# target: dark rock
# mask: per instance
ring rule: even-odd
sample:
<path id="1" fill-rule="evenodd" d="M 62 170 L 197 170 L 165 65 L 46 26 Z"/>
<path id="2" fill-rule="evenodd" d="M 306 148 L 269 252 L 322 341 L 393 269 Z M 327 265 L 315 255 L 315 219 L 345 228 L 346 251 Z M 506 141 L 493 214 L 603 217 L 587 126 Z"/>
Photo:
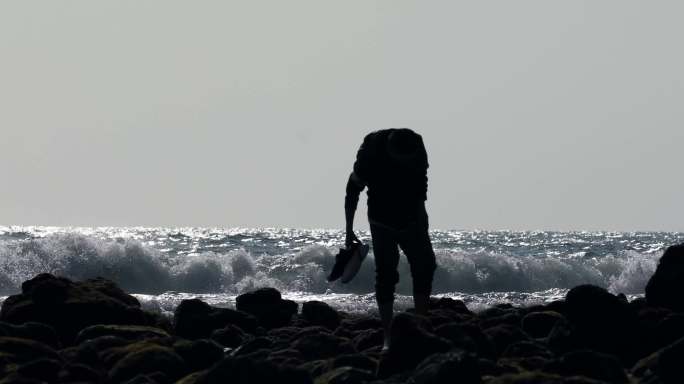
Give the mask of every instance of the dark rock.
<path id="1" fill-rule="evenodd" d="M 313 360 L 305 362 L 299 365 L 298 368 L 304 371 L 308 372 L 311 377 L 318 377 L 331 370 L 331 361 L 328 359 L 321 359 L 317 360 Z"/>
<path id="2" fill-rule="evenodd" d="M 502 372 L 511 373 L 517 373 L 527 371 L 548 371 L 548 366 L 554 363 L 555 361 L 547 357 L 537 356 L 530 356 L 528 357 L 503 357 L 497 360 L 497 365 L 501 368 Z"/>
<path id="3" fill-rule="evenodd" d="M 71 364 L 66 366 L 60 374 L 59 380 L 64 383 L 76 383 L 80 382 L 87 383 L 98 383 L 103 381 L 103 375 L 99 372 L 93 368 L 87 365 L 83 364 Z"/>
<path id="4" fill-rule="evenodd" d="M 573 350 L 582 348 L 579 341 L 574 336 L 571 324 L 565 319 L 561 319 L 555 323 L 547 338 L 547 343 L 551 350 L 552 350 L 558 354 L 563 354 Z"/>
<path id="5" fill-rule="evenodd" d="M 157 372 L 163 372 L 172 380 L 179 379 L 189 372 L 182 358 L 170 348 L 161 346 L 149 346 L 132 352 L 123 357 L 115 364 L 110 372 L 110 378 L 116 382 L 122 382 L 133 378 L 141 374 L 151 374 Z"/>
<path id="6" fill-rule="evenodd" d="M 501 325 L 510 325 L 516 327 L 520 327 L 522 317 L 516 310 L 510 310 L 505 313 L 499 316 L 493 316 L 480 319 L 480 326 L 485 329 Z"/>
<path id="7" fill-rule="evenodd" d="M 483 331 L 486 336 L 492 341 L 497 355 L 502 355 L 508 346 L 513 343 L 522 341 L 529 340 L 529 336 L 526 334 L 517 326 L 503 323 L 503 324 L 488 328 Z"/>
<path id="8" fill-rule="evenodd" d="M 477 360 L 473 355 L 462 352 L 450 352 L 446 353 L 436 354 L 428 357 L 417 366 L 412 376 L 412 383 L 419 384 L 443 384 L 452 383 L 456 377 L 459 384 L 477 384 L 481 383 L 481 375 Z"/>
<path id="9" fill-rule="evenodd" d="M 633 363 L 636 357 L 635 348 L 640 342 L 639 338 L 642 334 L 637 327 L 636 315 L 625 301 L 611 294 L 602 288 L 590 285 L 581 285 L 570 290 L 566 297 L 566 307 L 567 317 L 572 326 L 572 337 L 578 345 L 585 348 L 619 356 L 625 363 Z"/>
<path id="10" fill-rule="evenodd" d="M 97 366 L 103 364 L 103 362 L 100 357 L 107 354 L 106 352 L 117 348 L 121 348 L 131 344 L 132 341 L 113 336 L 103 336 L 97 338 L 88 340 L 83 342 L 76 347 L 61 350 L 60 353 L 64 358 L 67 361 L 74 364 L 83 364 L 91 366 Z"/>
<path id="11" fill-rule="evenodd" d="M 511 368 L 508 364 L 500 365 L 494 361 L 489 359 L 479 358 L 477 360 L 478 368 L 482 376 L 499 376 L 510 373 L 516 373 L 520 371 L 516 368 Z"/>
<path id="12" fill-rule="evenodd" d="M 282 327 L 288 325 L 293 317 L 298 311 L 298 306 L 296 302 L 289 300 L 283 300 L 279 291 L 273 288 L 262 288 L 255 291 L 242 294 L 236 298 L 236 310 L 243 311 L 252 314 L 258 319 L 260 325 L 268 329 Z"/>
<path id="13" fill-rule="evenodd" d="M 86 280 L 82 282 L 73 282 L 65 278 L 61 278 L 48 274 L 41 274 L 23 283 L 21 294 L 8 297 L 3 303 L 0 312 L 0 320 L 15 324 L 20 324 L 28 322 L 37 322 L 46 324 L 53 327 L 63 342 L 67 344 L 73 341 L 79 331 L 88 326 L 98 324 L 115 324 L 146 325 L 149 321 L 149 317 L 140 309 L 140 305 L 136 298 L 126 294 L 112 282 L 101 278 Z"/>
<path id="14" fill-rule="evenodd" d="M 525 315 L 522 319 L 522 330 L 533 338 L 544 338 L 548 336 L 556 322 L 564 318 L 562 314 L 552 311 L 541 311 L 539 312 L 532 312 Z"/>
<path id="15" fill-rule="evenodd" d="M 296 349 L 303 355 L 305 359 L 313 360 L 314 359 L 323 359 L 338 356 L 344 354 L 348 354 L 355 353 L 356 351 L 350 340 L 345 338 L 338 337 L 330 334 L 320 333 L 308 334 L 298 339 L 292 344 L 292 348 Z"/>
<path id="16" fill-rule="evenodd" d="M 534 372 L 524 371 L 526 372 L 507 374 L 493 378 L 486 383 L 489 384 L 607 384 L 606 382 L 579 376 L 571 377 L 565 377 L 553 374 L 541 372 Z"/>
<path id="17" fill-rule="evenodd" d="M 7 337 L 0 337 L 0 362 L 13 363 L 19 364 L 42 358 L 53 360 L 60 360 L 59 355 L 53 349 L 46 345 L 36 341 L 26 339 Z"/>
<path id="18" fill-rule="evenodd" d="M 288 339 L 290 342 L 308 335 L 315 334 L 330 334 L 330 329 L 319 326 L 310 326 L 303 328 L 299 328 L 297 332 L 293 336 Z"/>
<path id="19" fill-rule="evenodd" d="M 311 324 L 325 327 L 334 331 L 339 326 L 341 319 L 337 311 L 324 302 L 318 301 L 309 301 L 302 304 L 302 317 Z"/>
<path id="20" fill-rule="evenodd" d="M 582 351 L 574 351 L 562 356 L 560 360 L 560 372 L 556 372 L 566 376 L 583 376 L 612 383 L 628 383 L 629 380 L 620 360 L 613 356 L 588 350 Z"/>
<path id="21" fill-rule="evenodd" d="M 544 345 L 540 343 L 532 341 L 520 341 L 511 344 L 507 346 L 502 355 L 504 357 L 530 358 L 535 356 L 544 358 L 549 359 L 553 358 L 553 353 Z"/>
<path id="22" fill-rule="evenodd" d="M 664 384 L 672 384 L 684 382 L 684 371 L 682 365 L 684 361 L 684 338 L 658 351 L 658 355 L 656 372 L 658 376 Z"/>
<path id="23" fill-rule="evenodd" d="M 657 324 L 653 332 L 651 340 L 653 341 L 653 350 L 659 349 L 671 344 L 684 337 L 684 314 L 673 314 L 666 317 Z"/>
<path id="24" fill-rule="evenodd" d="M 451 298 L 445 297 L 440 298 L 431 298 L 430 303 L 430 310 L 437 309 L 441 309 L 448 310 L 453 312 L 470 315 L 474 314 L 467 308 L 467 307 L 463 301 Z"/>
<path id="25" fill-rule="evenodd" d="M 133 378 L 122 383 L 123 384 L 170 384 L 169 380 L 163 373 L 159 372 L 155 372 L 152 374 L 141 374 L 137 375 Z"/>
<path id="26" fill-rule="evenodd" d="M 684 243 L 667 248 L 660 260 L 654 274 L 649 280 L 645 289 L 646 299 L 649 305 L 665 307 L 679 312 L 684 311 L 684 297 L 681 292 L 684 292 Z"/>
<path id="27" fill-rule="evenodd" d="M 297 368 L 285 366 L 278 366 L 268 361 L 258 360 L 246 356 L 239 358 L 228 358 L 224 359 L 215 365 L 196 381 L 197 384 L 221 384 L 225 383 L 238 384 L 270 383 L 305 384 L 312 384 L 311 376 L 305 371 Z"/>
<path id="28" fill-rule="evenodd" d="M 232 354 L 234 356 L 242 356 L 250 354 L 260 350 L 270 350 L 273 344 L 273 340 L 269 338 L 265 337 L 258 337 L 248 341 L 233 351 Z"/>
<path id="29" fill-rule="evenodd" d="M 54 348 L 60 348 L 60 343 L 57 334 L 53 328 L 45 324 L 34 322 L 29 322 L 18 325 L 5 322 L 0 322 L 0 336 L 14 337 L 26 339 L 29 339 L 40 342 Z"/>
<path id="30" fill-rule="evenodd" d="M 363 351 L 376 346 L 382 346 L 384 341 L 384 332 L 380 329 L 369 329 L 367 330 L 361 331 L 356 334 L 353 339 L 353 343 L 357 351 Z"/>
<path id="31" fill-rule="evenodd" d="M 325 373 L 315 379 L 315 384 L 361 384 L 369 382 L 375 378 L 371 372 L 351 367 L 340 367 Z"/>
<path id="32" fill-rule="evenodd" d="M 347 355 L 342 355 L 334 358 L 331 362 L 331 368 L 346 367 L 351 367 L 372 372 L 376 372 L 378 363 L 377 360 L 371 358 L 365 355 L 361 354 L 351 354 Z"/>
<path id="33" fill-rule="evenodd" d="M 226 308 L 222 308 L 212 307 L 198 299 L 193 299 L 189 300 L 183 300 L 176 309 L 174 315 L 174 324 L 175 332 L 178 336 L 190 339 L 209 338 L 214 330 L 225 328 L 228 325 L 233 325 L 249 333 L 255 333 L 257 326 L 257 319 L 247 313 Z"/>
<path id="34" fill-rule="evenodd" d="M 413 369 L 424 359 L 428 356 L 437 353 L 446 352 L 452 347 L 449 341 L 438 336 L 433 333 L 429 323 L 424 317 L 413 315 L 409 313 L 400 313 L 394 317 L 390 332 L 390 348 L 380 361 L 378 372 L 379 378 L 386 378 L 398 373 Z"/>
<path id="35" fill-rule="evenodd" d="M 352 317 L 344 319 L 341 323 L 339 328 L 352 332 L 354 332 L 372 329 L 382 329 L 382 324 L 378 317 L 360 316 L 357 317 Z"/>
<path id="36" fill-rule="evenodd" d="M 127 341 L 123 346 L 115 346 L 96 352 L 96 355 L 104 366 L 110 369 L 114 366 L 121 360 L 127 356 L 149 348 L 154 348 L 161 347 L 170 349 L 174 340 L 169 338 L 170 339 L 150 339 L 134 342 Z M 82 359 L 81 362 L 85 362 Z"/>
<path id="37" fill-rule="evenodd" d="M 477 344 L 470 335 L 473 331 L 473 327 L 464 326 L 457 323 L 448 323 L 440 326 L 435 329 L 435 334 L 451 342 L 453 347 L 468 351 L 477 353 L 479 348 Z M 483 339 L 487 338 L 478 328 L 477 331 L 479 331 Z M 486 342 L 489 343 L 488 339 Z"/>
<path id="38" fill-rule="evenodd" d="M 58 375 L 62 367 L 61 362 L 53 359 L 46 359 L 44 358 L 31 361 L 23 364 L 18 367 L 16 371 L 18 374 L 24 377 L 36 379 L 50 383 L 57 381 Z"/>
<path id="39" fill-rule="evenodd" d="M 235 348 L 244 343 L 252 337 L 240 328 L 234 325 L 226 325 L 228 326 L 216 330 L 211 333 L 211 339 L 217 342 L 225 347 L 231 348 Z"/>
<path id="40" fill-rule="evenodd" d="M 304 363 L 305 359 L 302 354 L 298 350 L 287 348 L 271 352 L 266 359 L 266 360 L 278 366 L 288 366 L 297 367 Z"/>
<path id="41" fill-rule="evenodd" d="M 220 345 L 213 341 L 204 339 L 190 341 L 188 340 L 180 340 L 174 343 L 173 346 L 174 351 L 185 361 L 191 371 L 196 371 L 208 368 L 220 360 L 224 357 L 223 349 Z"/>
<path id="42" fill-rule="evenodd" d="M 0 384 L 45 384 L 45 382 L 41 380 L 33 378 L 24 377 L 15 372 L 13 372 L 5 376 L 1 381 L 0 379 Z"/>
<path id="43" fill-rule="evenodd" d="M 97 338 L 103 336 L 113 336 L 128 340 L 140 340 L 158 337 L 169 337 L 169 334 L 163 330 L 157 328 L 146 326 L 124 325 L 93 325 L 81 330 L 76 337 L 76 343 L 79 344 L 87 340 Z"/>
<path id="44" fill-rule="evenodd" d="M 204 371 L 200 371 L 192 373 L 184 377 L 175 383 L 176 384 L 195 384 L 204 383 L 208 382 L 206 380 L 207 370 L 202 370 Z"/>

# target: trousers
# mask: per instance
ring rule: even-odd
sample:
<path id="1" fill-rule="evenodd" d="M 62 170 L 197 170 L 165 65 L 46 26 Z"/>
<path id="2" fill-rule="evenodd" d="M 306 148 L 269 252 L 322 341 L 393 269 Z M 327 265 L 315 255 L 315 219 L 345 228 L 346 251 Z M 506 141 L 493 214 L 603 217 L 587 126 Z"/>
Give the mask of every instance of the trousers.
<path id="1" fill-rule="evenodd" d="M 399 247 L 403 251 L 408 260 L 412 278 L 414 295 L 431 295 L 432 286 L 436 262 L 435 256 L 428 230 L 427 215 L 425 215 L 425 220 L 411 223 L 400 229 L 395 228 L 370 220 L 370 226 L 375 263 L 376 280 L 375 285 L 377 301 L 382 303 L 394 301 L 395 287 L 399 280 L 398 266 L 399 260 Z"/>

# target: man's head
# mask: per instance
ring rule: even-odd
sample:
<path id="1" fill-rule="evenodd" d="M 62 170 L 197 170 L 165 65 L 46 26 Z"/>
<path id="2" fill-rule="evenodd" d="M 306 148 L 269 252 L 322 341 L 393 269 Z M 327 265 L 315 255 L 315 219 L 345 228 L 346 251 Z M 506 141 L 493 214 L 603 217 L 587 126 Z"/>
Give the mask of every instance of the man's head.
<path id="1" fill-rule="evenodd" d="M 387 150 L 389 155 L 396 160 L 403 160 L 413 158 L 417 154 L 420 147 L 420 136 L 408 128 L 398 128 L 391 131 L 388 137 L 387 144 Z"/>

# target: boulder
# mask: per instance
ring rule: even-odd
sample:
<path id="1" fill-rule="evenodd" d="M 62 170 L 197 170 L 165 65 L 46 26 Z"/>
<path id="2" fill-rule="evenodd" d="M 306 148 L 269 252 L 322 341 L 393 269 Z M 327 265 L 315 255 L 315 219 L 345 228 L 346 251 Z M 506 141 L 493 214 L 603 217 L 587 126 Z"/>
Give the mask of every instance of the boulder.
<path id="1" fill-rule="evenodd" d="M 394 317 L 390 331 L 390 346 L 388 351 L 381 358 L 378 369 L 378 376 L 381 378 L 386 378 L 395 374 L 413 369 L 424 359 L 433 354 L 447 352 L 451 347 L 451 343 L 447 340 L 440 337 L 434 334 L 428 321 L 424 317 L 415 315 L 408 313 L 400 313 Z"/>
<path id="2" fill-rule="evenodd" d="M 473 315 L 473 314 L 467 307 L 463 301 L 447 297 L 437 298 L 432 297 L 429 306 L 430 310 L 440 309 L 462 314 Z"/>
<path id="3" fill-rule="evenodd" d="M 87 365 L 81 364 L 69 364 L 63 368 L 63 369 L 60 373 L 60 382 L 65 383 L 76 383 L 80 382 L 85 383 L 97 383 L 104 382 L 103 374 L 99 372 L 95 369 Z"/>
<path id="4" fill-rule="evenodd" d="M 682 368 L 682 364 L 684 361 L 684 337 L 678 341 L 664 348 L 657 353 L 658 355 L 656 372 L 658 376 L 664 384 L 672 384 L 684 382 L 684 371 Z"/>
<path id="5" fill-rule="evenodd" d="M 479 326 L 473 323 L 467 324 L 448 323 L 441 326 L 435 329 L 435 333 L 439 336 L 444 338 L 452 342 L 454 346 L 464 350 L 476 352 L 481 357 L 494 358 L 496 354 L 494 345 L 488 336 L 482 330 Z"/>
<path id="6" fill-rule="evenodd" d="M 572 337 L 579 346 L 601 352 L 619 356 L 625 363 L 633 363 L 637 356 L 635 352 L 639 344 L 641 333 L 637 326 L 637 317 L 625 300 L 608 292 L 604 289 L 593 285 L 580 285 L 570 290 L 566 296 L 566 307 L 567 317 L 572 327 Z"/>
<path id="7" fill-rule="evenodd" d="M 659 306 L 671 309 L 680 312 L 684 311 L 684 284 L 684 244 L 681 244 L 668 247 L 660 259 L 655 272 L 648 282 L 645 291 L 646 300 L 650 306 Z"/>
<path id="8" fill-rule="evenodd" d="M 481 375 L 477 360 L 474 355 L 463 352 L 451 352 L 432 355 L 423 360 L 416 368 L 411 378 L 411 383 L 418 384 L 444 384 L 453 383 L 456 377 L 459 384 L 477 384 L 481 383 Z"/>
<path id="9" fill-rule="evenodd" d="M 512 358 L 524 358 L 539 357 L 547 359 L 553 358 L 553 353 L 544 344 L 533 341 L 518 341 L 507 346 L 502 355 L 503 357 Z"/>
<path id="10" fill-rule="evenodd" d="M 487 381 L 487 384 L 609 384 L 606 382 L 580 376 L 566 377 L 553 374 L 535 371 L 526 371 L 519 373 L 511 373 L 492 378 L 493 379 Z"/>
<path id="11" fill-rule="evenodd" d="M 651 339 L 654 343 L 654 349 L 657 350 L 673 343 L 684 337 L 684 314 L 675 313 L 665 317 L 665 318 L 658 322 L 653 332 Z"/>
<path id="12" fill-rule="evenodd" d="M 554 311 L 541 311 L 537 312 L 531 312 L 526 314 L 522 319 L 522 330 L 534 338 L 543 338 L 547 337 L 557 321 L 563 319 L 563 315 Z"/>
<path id="13" fill-rule="evenodd" d="M 514 343 L 529 340 L 529 336 L 522 331 L 519 326 L 504 323 L 499 325 L 493 326 L 484 330 L 483 332 L 492 342 L 497 356 L 501 356 L 508 346 Z"/>
<path id="14" fill-rule="evenodd" d="M 305 359 L 311 360 L 318 359 L 324 359 L 346 354 L 351 354 L 357 352 L 349 339 L 343 338 L 329 334 L 323 333 L 315 333 L 303 336 L 292 343 L 292 348 L 296 349 L 303 355 Z"/>
<path id="15" fill-rule="evenodd" d="M 251 339 L 231 352 L 231 356 L 244 356 L 252 354 L 259 351 L 264 351 L 269 352 L 272 348 L 273 344 L 273 340 L 267 337 L 257 337 L 252 339 Z"/>
<path id="16" fill-rule="evenodd" d="M 257 328 L 257 319 L 248 313 L 231 309 L 214 307 L 198 299 L 192 299 L 188 300 L 183 300 L 176 309 L 174 313 L 174 327 L 176 335 L 190 339 L 209 338 L 213 331 L 224 328 L 229 325 L 233 325 L 248 333 L 254 333 Z"/>
<path id="17" fill-rule="evenodd" d="M 268 354 L 266 360 L 278 366 L 286 366 L 297 367 L 305 363 L 305 359 L 301 353 L 297 350 L 291 348 L 287 348 L 274 351 Z"/>
<path id="18" fill-rule="evenodd" d="M 255 359 L 249 356 L 242 357 L 232 357 L 226 358 L 216 364 L 199 378 L 194 382 L 198 384 L 221 384 L 225 383 L 238 384 L 269 383 L 308 384 L 314 384 L 309 374 L 304 370 L 287 366 L 279 366 L 271 362 L 264 360 Z"/>
<path id="19" fill-rule="evenodd" d="M 0 362 L 19 364 L 42 358 L 53 360 L 61 360 L 56 351 L 50 347 L 42 343 L 33 340 L 9 337 L 0 337 Z"/>
<path id="20" fill-rule="evenodd" d="M 362 315 L 359 316 L 349 317 L 343 320 L 342 321 L 338 329 L 338 331 L 342 329 L 349 332 L 355 332 L 364 330 L 375 329 L 382 329 L 382 324 L 379 318 Z"/>
<path id="21" fill-rule="evenodd" d="M 373 347 L 382 346 L 384 341 L 384 334 L 383 330 L 379 329 L 367 329 L 369 330 L 364 330 L 357 333 L 352 340 L 355 347 L 357 351 L 363 351 Z"/>
<path id="22" fill-rule="evenodd" d="M 165 331 L 161 329 L 147 326 L 123 325 L 102 325 L 100 324 L 87 327 L 79 332 L 76 338 L 76 344 L 80 344 L 84 341 L 104 336 L 113 336 L 124 339 L 133 341 L 137 340 L 141 340 L 158 337 L 169 337 L 169 334 Z"/>
<path id="23" fill-rule="evenodd" d="M 351 367 L 340 367 L 327 372 L 316 378 L 314 382 L 316 384 L 363 384 L 373 380 L 375 377 L 371 372 Z"/>
<path id="24" fill-rule="evenodd" d="M 225 347 L 232 348 L 236 348 L 251 338 L 251 336 L 235 325 L 230 324 L 220 329 L 214 330 L 211 334 L 210 338 Z"/>
<path id="25" fill-rule="evenodd" d="M 628 377 L 619 359 L 613 356 L 589 350 L 575 351 L 566 354 L 561 357 L 556 373 L 566 376 L 582 376 L 617 384 L 629 383 Z"/>
<path id="26" fill-rule="evenodd" d="M 339 325 L 341 321 L 341 318 L 338 312 L 327 304 L 320 301 L 309 301 L 302 304 L 302 316 L 307 322 L 311 324 L 325 327 L 331 330 L 335 330 Z"/>
<path id="27" fill-rule="evenodd" d="M 49 274 L 41 274 L 22 284 L 22 293 L 8 297 L 3 303 L 0 312 L 0 320 L 15 324 L 22 324 L 28 322 L 37 322 L 46 324 L 54 328 L 63 343 L 70 344 L 83 328 L 97 324 L 113 324 L 146 325 L 150 322 L 150 316 L 145 314 L 141 309 L 138 300 L 134 297 L 125 293 L 112 282 L 101 278 L 87 280 L 80 282 L 74 282 L 68 279 L 54 276 Z"/>
<path id="28" fill-rule="evenodd" d="M 447 323 L 435 328 L 435 334 L 450 341 L 455 348 L 477 353 L 478 351 L 478 346 L 469 333 L 472 329 L 457 323 L 453 322 L 451 323 Z M 483 333 L 481 337 L 486 338 Z"/>
<path id="29" fill-rule="evenodd" d="M 298 311 L 298 307 L 297 303 L 291 300 L 283 300 L 279 291 L 273 288 L 262 288 L 255 291 L 245 293 L 236 297 L 236 310 L 243 311 L 249 313 L 257 318 L 260 325 L 268 329 L 282 327 L 288 325 L 293 317 Z"/>
<path id="30" fill-rule="evenodd" d="M 174 381 L 189 373 L 185 363 L 181 357 L 170 348 L 161 346 L 150 346 L 131 352 L 118 361 L 112 368 L 109 375 L 111 380 L 115 382 L 123 382 L 134 378 L 139 375 L 152 374 L 158 372 L 162 372 L 170 379 Z"/>
<path id="31" fill-rule="evenodd" d="M 168 338 L 170 339 L 151 339 L 135 342 L 125 341 L 126 344 L 119 346 L 113 345 L 108 347 L 106 344 L 104 350 L 95 351 L 95 356 L 100 359 L 97 361 L 104 367 L 110 369 L 116 365 L 119 361 L 128 356 L 149 348 L 155 348 L 160 347 L 170 349 L 174 339 Z M 88 348 L 85 352 L 92 352 L 92 348 Z M 89 362 L 82 360 L 80 362 L 88 364 Z M 91 341 L 89 341 L 83 344 L 87 344 Z M 154 371 L 146 371 L 148 373 Z M 98 340 L 97 338 L 92 341 Z"/>
<path id="32" fill-rule="evenodd" d="M 20 376 L 33 379 L 36 379 L 44 382 L 51 383 L 57 382 L 59 372 L 62 368 L 62 364 L 60 361 L 53 359 L 42 358 L 25 363 L 19 366 L 16 371 Z"/>
<path id="33" fill-rule="evenodd" d="M 34 322 L 28 322 L 20 325 L 4 322 L 0 322 L 0 336 L 14 337 L 33 340 L 43 343 L 54 348 L 60 348 L 60 343 L 57 334 L 53 328 L 45 324 Z"/>
<path id="34" fill-rule="evenodd" d="M 215 363 L 221 360 L 224 356 L 223 347 L 212 340 L 201 339 L 199 340 L 178 340 L 172 345 L 173 349 L 186 363 L 190 371 L 197 371 L 209 368 Z"/>
<path id="35" fill-rule="evenodd" d="M 362 354 L 351 354 L 338 356 L 332 359 L 329 365 L 333 368 L 344 367 L 351 367 L 371 372 L 376 372 L 378 362 L 374 359 Z"/>

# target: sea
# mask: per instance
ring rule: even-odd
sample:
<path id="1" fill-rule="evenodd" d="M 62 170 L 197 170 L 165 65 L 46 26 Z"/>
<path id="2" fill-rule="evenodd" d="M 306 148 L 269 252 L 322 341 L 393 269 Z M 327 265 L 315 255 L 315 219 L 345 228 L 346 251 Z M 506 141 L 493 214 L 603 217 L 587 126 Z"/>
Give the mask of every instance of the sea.
<path id="1" fill-rule="evenodd" d="M 182 299 L 199 298 L 215 306 L 233 307 L 236 295 L 261 287 L 275 287 L 287 298 L 300 302 L 311 300 L 325 301 L 337 309 L 352 312 L 375 312 L 373 249 L 355 279 L 347 284 L 327 282 L 326 277 L 333 265 L 335 255 L 344 242 L 344 232 L 340 230 L 279 228 L 168 228 L 112 227 L 84 228 L 21 226 L 0 226 L 0 301 L 21 291 L 21 283 L 39 273 L 47 272 L 77 280 L 101 276 L 112 280 L 137 297 L 145 309 L 170 316 Z M 438 263 L 433 288 L 433 294 L 463 300 L 470 309 L 476 311 L 501 303 L 509 303 L 519 306 L 539 304 L 563 298 L 569 289 L 580 284 L 593 284 L 633 298 L 641 295 L 665 248 L 684 241 L 684 233 L 648 232 L 615 232 L 483 231 L 431 230 L 431 236 Z M 411 281 L 409 267 L 403 255 L 398 269 L 401 277 L 397 287 L 396 309 L 411 307 Z M 369 232 L 357 231 L 362 242 L 370 242 Z"/>

